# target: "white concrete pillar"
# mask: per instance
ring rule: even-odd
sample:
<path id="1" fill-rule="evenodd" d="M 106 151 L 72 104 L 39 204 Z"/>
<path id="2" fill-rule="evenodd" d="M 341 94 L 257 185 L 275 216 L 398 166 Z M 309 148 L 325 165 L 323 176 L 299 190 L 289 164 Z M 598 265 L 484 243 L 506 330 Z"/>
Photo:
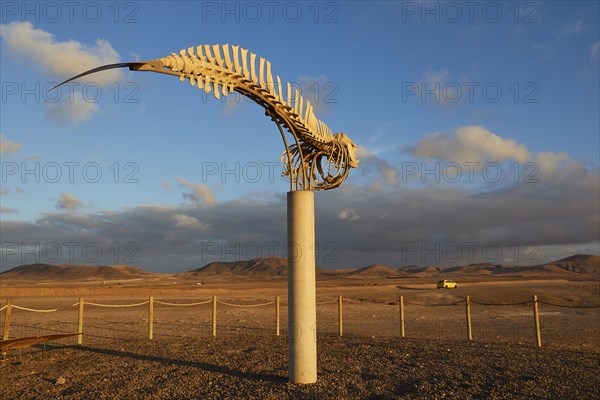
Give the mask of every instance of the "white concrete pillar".
<path id="1" fill-rule="evenodd" d="M 290 191 L 287 195 L 288 251 L 288 325 L 289 347 L 289 381 L 293 383 L 313 383 L 317 381 L 316 317 L 315 255 L 314 210 L 314 193 L 309 191 Z"/>

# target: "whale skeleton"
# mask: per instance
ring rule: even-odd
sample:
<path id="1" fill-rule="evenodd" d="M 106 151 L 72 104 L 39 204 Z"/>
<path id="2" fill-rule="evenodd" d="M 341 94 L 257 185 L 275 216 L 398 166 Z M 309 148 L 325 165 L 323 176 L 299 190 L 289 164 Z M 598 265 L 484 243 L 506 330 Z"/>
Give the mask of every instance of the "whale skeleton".
<path id="1" fill-rule="evenodd" d="M 128 68 L 133 71 L 148 71 L 177 76 L 182 81 L 188 81 L 190 85 L 213 95 L 217 99 L 235 92 L 250 98 L 265 109 L 265 114 L 271 118 L 277 125 L 285 146 L 285 150 L 280 158 L 284 166 L 283 176 L 289 177 L 291 190 L 325 190 L 337 187 L 347 178 L 351 168 L 358 168 L 357 147 L 349 137 L 342 132 L 334 134 L 324 122 L 316 118 L 312 104 L 303 98 L 300 92 L 289 83 L 283 85 L 279 75 L 274 80 L 270 62 L 260 57 L 257 65 L 257 55 L 237 46 L 215 44 L 192 47 L 159 59 L 111 64 L 98 67 L 82 73 L 59 84 L 55 88 L 71 81 L 93 73 L 116 68 Z M 284 129 L 292 135 L 294 142 L 288 145 Z"/>

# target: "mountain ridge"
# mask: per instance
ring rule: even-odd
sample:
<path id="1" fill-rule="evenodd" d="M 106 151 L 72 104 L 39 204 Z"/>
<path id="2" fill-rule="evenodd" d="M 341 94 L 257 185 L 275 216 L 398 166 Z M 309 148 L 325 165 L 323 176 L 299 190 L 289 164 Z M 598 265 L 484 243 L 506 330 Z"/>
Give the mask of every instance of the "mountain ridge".
<path id="1" fill-rule="evenodd" d="M 8 278 L 18 280 L 91 280 L 96 279 L 109 280 L 140 279 L 154 274 L 138 268 L 126 265 L 108 265 L 94 266 L 74 264 L 53 264 L 35 263 L 31 264 L 22 265 L 0 273 L 0 280 Z"/>
<path id="2" fill-rule="evenodd" d="M 551 275 L 558 276 L 587 276 L 593 279 L 600 279 L 600 256 L 594 255 L 577 254 L 548 263 L 522 266 L 507 264 L 477 263 L 453 267 L 433 266 L 407 266 L 398 268 L 376 264 L 354 269 L 327 269 L 316 267 L 316 278 L 360 278 L 369 279 L 442 276 L 521 276 L 525 277 Z M 72 264 L 49 264 L 37 263 L 22 265 L 0 273 L 0 280 L 65 280 L 69 281 L 82 280 L 119 280 L 149 278 L 168 275 L 164 273 L 147 272 L 140 268 L 124 265 L 108 265 L 96 266 Z M 214 276 L 277 277 L 287 276 L 287 258 L 275 257 L 229 262 L 213 262 L 192 270 L 176 274 L 177 277 L 191 279 Z"/>

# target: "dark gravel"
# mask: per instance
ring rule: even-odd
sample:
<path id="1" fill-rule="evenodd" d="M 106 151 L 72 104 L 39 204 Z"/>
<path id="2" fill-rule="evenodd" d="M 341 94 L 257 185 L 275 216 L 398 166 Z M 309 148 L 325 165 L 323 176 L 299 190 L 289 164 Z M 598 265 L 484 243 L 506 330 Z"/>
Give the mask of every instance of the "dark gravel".
<path id="1" fill-rule="evenodd" d="M 319 381 L 312 385 L 295 385 L 287 382 L 287 343 L 285 338 L 247 336 L 192 339 L 161 339 L 150 341 L 95 341 L 92 345 L 55 347 L 20 354 L 12 352 L 0 365 L 0 399 L 298 399 L 599 399 L 600 375 L 599 354 L 595 352 L 511 344 L 486 344 L 477 342 L 359 337 L 319 337 Z M 65 377 L 65 384 L 55 384 L 60 377 Z"/>

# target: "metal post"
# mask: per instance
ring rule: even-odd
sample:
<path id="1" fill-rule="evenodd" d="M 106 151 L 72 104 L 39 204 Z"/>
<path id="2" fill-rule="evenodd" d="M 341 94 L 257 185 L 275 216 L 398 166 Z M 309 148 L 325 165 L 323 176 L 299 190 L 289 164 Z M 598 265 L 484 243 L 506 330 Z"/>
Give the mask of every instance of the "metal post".
<path id="1" fill-rule="evenodd" d="M 316 333 L 316 297 L 315 274 L 315 245 L 314 222 L 314 193 L 307 191 L 290 191 L 287 196 L 288 252 L 288 309 L 289 361 L 288 371 L 290 383 L 314 383 L 317 379 Z"/>

